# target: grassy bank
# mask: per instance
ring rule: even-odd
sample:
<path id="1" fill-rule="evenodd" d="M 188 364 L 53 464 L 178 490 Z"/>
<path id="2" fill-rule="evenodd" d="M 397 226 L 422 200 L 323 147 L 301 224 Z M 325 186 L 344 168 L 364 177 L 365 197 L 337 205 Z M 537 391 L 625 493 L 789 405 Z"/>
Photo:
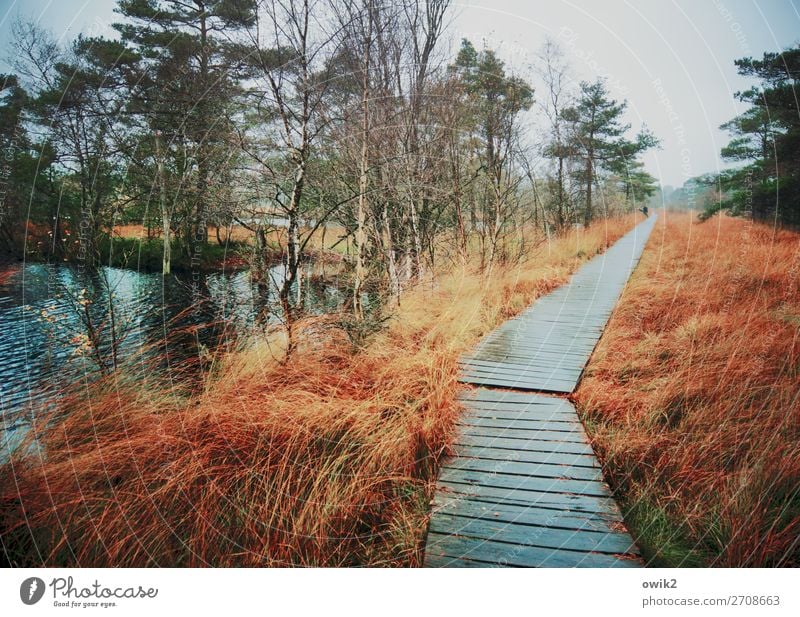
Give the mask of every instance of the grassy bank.
<path id="1" fill-rule="evenodd" d="M 178 241 L 171 242 L 172 259 L 171 270 L 175 272 L 210 271 L 243 269 L 249 266 L 248 258 L 253 249 L 246 243 L 241 241 L 230 241 L 222 246 L 213 240 L 199 247 L 195 253 L 189 256 Z M 146 239 L 123 237 L 104 237 L 98 245 L 99 263 L 120 268 L 131 268 L 138 271 L 153 272 L 161 272 L 162 266 L 164 242 L 161 238 Z M 279 254 L 276 249 L 274 259 L 277 260 Z"/>
<path id="2" fill-rule="evenodd" d="M 356 351 L 334 317 L 307 320 L 300 325 L 300 346 L 288 364 L 281 364 L 283 342 L 280 333 L 253 342 L 243 350 L 219 359 L 203 393 L 188 395 L 118 376 L 93 389 L 89 397 L 64 397 L 61 420 L 35 427 L 42 454 L 18 455 L 0 473 L 0 500 L 4 547 L 13 563 L 21 565 L 167 566 L 364 565 L 418 565 L 436 467 L 451 441 L 458 412 L 456 358 L 481 336 L 566 279 L 570 272 L 619 238 L 634 222 L 633 217 L 601 223 L 540 244 L 525 263 L 497 268 L 489 278 L 471 266 L 454 268 L 408 291 L 386 327 Z"/>
<path id="3" fill-rule="evenodd" d="M 669 215 L 654 230 L 645 253 L 589 365 L 576 398 L 611 483 L 623 497 L 627 520 L 648 558 L 656 565 L 779 566 L 800 564 L 800 282 L 800 234 L 719 216 L 699 225 L 685 215 Z"/>
<path id="4" fill-rule="evenodd" d="M 229 229 L 208 228 L 208 243 L 199 245 L 190 254 L 180 239 L 173 236 L 171 244 L 171 268 L 173 272 L 203 272 L 247 269 L 254 258 L 254 233 L 238 225 Z M 148 272 L 162 271 L 163 239 L 157 231 L 150 234 L 141 224 L 117 225 L 99 236 L 97 247 L 99 264 Z M 71 240 L 62 249 L 53 253 L 53 246 L 62 247 L 60 242 L 53 243 L 50 229 L 44 226 L 28 224 L 26 235 L 18 238 L 18 247 L 7 255 L 1 255 L 0 260 L 12 262 L 23 260 L 77 263 L 81 259 L 77 243 L 68 232 L 61 237 Z M 312 259 L 340 259 L 347 251 L 347 243 L 342 240 L 346 231 L 338 225 L 330 224 L 312 232 L 306 227 L 301 228 L 301 234 L 311 234 L 305 248 L 305 255 Z M 284 253 L 287 241 L 285 228 L 275 227 L 265 231 L 266 248 L 263 255 L 267 263 L 279 263 Z"/>

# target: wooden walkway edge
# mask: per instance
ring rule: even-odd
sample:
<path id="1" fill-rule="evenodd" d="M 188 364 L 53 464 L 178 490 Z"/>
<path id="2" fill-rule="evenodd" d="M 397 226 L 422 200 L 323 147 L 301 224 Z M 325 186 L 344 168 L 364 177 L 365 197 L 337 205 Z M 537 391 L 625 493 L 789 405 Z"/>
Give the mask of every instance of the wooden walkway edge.
<path id="1" fill-rule="evenodd" d="M 627 530 L 573 405 L 563 395 L 573 391 L 632 271 L 636 266 L 656 219 L 655 215 L 642 222 L 602 254 L 585 263 L 564 286 L 541 298 L 516 318 L 502 324 L 461 361 L 461 381 L 481 387 L 463 392 L 462 401 L 466 410 L 460 421 L 454 456 L 442 468 L 433 502 L 424 560 L 425 567 L 531 567 L 641 567 L 639 552 Z"/>

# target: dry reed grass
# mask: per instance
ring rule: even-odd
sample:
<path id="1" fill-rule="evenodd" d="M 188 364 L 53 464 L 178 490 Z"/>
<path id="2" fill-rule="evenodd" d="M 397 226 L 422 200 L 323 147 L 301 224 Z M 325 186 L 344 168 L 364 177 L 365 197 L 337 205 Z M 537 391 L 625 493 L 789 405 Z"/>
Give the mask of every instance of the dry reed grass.
<path id="1" fill-rule="evenodd" d="M 595 445 L 603 457 L 606 475 L 625 500 L 629 524 L 653 563 L 667 565 L 771 566 L 800 564 L 800 286 L 800 234 L 721 216 L 699 225 L 686 214 L 669 214 L 657 224 L 641 261 L 591 361 L 576 396 Z"/>

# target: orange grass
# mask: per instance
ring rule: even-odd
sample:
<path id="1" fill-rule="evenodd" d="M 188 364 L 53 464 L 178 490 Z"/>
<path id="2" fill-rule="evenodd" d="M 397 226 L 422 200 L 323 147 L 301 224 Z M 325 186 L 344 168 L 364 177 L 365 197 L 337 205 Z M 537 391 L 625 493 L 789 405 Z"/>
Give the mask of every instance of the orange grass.
<path id="1" fill-rule="evenodd" d="M 641 261 L 591 361 L 575 396 L 610 482 L 625 499 L 626 518 L 652 563 L 667 565 L 771 566 L 800 565 L 800 234 L 721 216 L 698 225 L 688 214 L 667 213 L 654 230 Z"/>
<path id="2" fill-rule="evenodd" d="M 0 473 L 3 541 L 11 563 L 31 565 L 133 566 L 418 565 L 437 464 L 451 442 L 458 413 L 457 357 L 487 332 L 566 279 L 572 270 L 613 242 L 634 224 L 634 216 L 603 222 L 540 245 L 525 264 L 495 268 L 489 280 L 471 267 L 455 267 L 408 291 L 386 328 L 371 338 L 365 347 L 355 352 L 332 318 L 310 319 L 301 324 L 300 345 L 288 364 L 281 364 L 283 342 L 280 333 L 251 342 L 247 347 L 219 359 L 202 393 L 180 396 L 165 387 L 120 377 L 93 388 L 89 399 L 64 398 L 62 419 L 36 428 L 41 453 L 18 454 Z"/>

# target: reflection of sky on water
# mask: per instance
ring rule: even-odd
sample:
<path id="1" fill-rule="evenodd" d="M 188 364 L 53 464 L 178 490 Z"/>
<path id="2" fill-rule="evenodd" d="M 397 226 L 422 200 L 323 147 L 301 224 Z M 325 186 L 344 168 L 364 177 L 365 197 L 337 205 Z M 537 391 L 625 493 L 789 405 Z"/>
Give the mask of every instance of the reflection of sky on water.
<path id="1" fill-rule="evenodd" d="M 169 359 L 170 364 L 199 352 L 198 343 L 212 349 L 221 342 L 249 332 L 259 323 L 268 322 L 276 309 L 275 287 L 264 289 L 253 283 L 248 272 L 173 275 L 165 278 L 159 274 L 107 267 L 89 273 L 70 265 L 27 264 L 8 267 L 0 277 L 0 409 L 5 417 L 26 407 L 28 403 L 59 389 L 78 378 L 96 371 L 96 362 L 86 350 L 79 349 L 87 331 L 81 298 L 91 298 L 88 310 L 92 323 L 99 331 L 101 356 L 111 365 L 110 297 L 113 301 L 119 359 L 123 361 L 141 351 Z M 316 312 L 337 309 L 342 297 L 339 290 L 308 285 L 305 302 L 306 309 Z M 283 279 L 283 267 L 277 266 L 271 273 L 273 282 L 278 283 Z"/>

